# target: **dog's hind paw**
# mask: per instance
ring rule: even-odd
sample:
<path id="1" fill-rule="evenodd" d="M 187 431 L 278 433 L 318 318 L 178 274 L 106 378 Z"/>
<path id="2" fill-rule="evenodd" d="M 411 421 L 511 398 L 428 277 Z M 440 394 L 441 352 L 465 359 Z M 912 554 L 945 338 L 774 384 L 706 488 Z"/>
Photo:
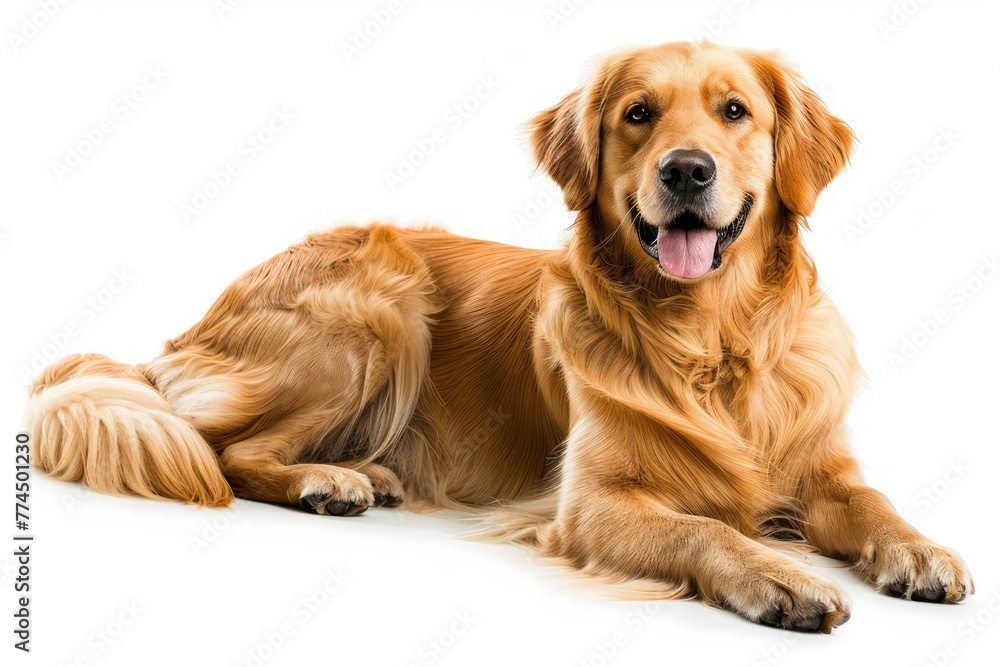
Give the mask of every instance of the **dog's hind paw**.
<path id="1" fill-rule="evenodd" d="M 362 513 L 375 503 L 375 493 L 367 476 L 356 471 L 330 466 L 323 466 L 330 469 L 326 480 L 313 475 L 303 481 L 298 497 L 299 505 L 305 510 L 312 513 L 334 516 L 354 516 Z"/>

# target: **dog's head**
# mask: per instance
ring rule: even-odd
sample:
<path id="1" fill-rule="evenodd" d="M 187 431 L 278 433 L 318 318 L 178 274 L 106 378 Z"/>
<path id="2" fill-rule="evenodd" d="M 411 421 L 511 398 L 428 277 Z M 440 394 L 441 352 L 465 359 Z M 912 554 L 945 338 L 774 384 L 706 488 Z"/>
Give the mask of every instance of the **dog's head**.
<path id="1" fill-rule="evenodd" d="M 728 252 L 738 252 L 739 238 L 762 233 L 761 226 L 789 216 L 776 215 L 780 206 L 802 218 L 811 212 L 819 193 L 847 163 L 854 136 L 844 123 L 832 115 L 792 68 L 772 54 L 733 50 L 709 44 L 679 43 L 622 52 L 606 58 L 597 67 L 587 83 L 532 120 L 531 142 L 537 161 L 562 188 L 571 210 L 593 209 L 604 239 L 617 234 L 634 261 L 657 262 L 664 275 L 682 282 L 697 281 L 726 265 Z"/>

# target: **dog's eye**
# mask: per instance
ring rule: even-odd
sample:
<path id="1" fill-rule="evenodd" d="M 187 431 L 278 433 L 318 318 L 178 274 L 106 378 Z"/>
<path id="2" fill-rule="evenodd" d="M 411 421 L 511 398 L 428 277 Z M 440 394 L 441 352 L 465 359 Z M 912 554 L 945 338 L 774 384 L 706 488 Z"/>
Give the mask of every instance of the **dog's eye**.
<path id="1" fill-rule="evenodd" d="M 740 119 L 747 115 L 747 110 L 744 106 L 737 102 L 728 102 L 724 110 L 724 114 L 727 119 L 731 121 L 735 121 Z"/>
<path id="2" fill-rule="evenodd" d="M 646 122 L 650 117 L 648 111 L 644 105 L 637 103 L 630 106 L 627 110 L 625 116 L 626 121 L 636 124 Z"/>

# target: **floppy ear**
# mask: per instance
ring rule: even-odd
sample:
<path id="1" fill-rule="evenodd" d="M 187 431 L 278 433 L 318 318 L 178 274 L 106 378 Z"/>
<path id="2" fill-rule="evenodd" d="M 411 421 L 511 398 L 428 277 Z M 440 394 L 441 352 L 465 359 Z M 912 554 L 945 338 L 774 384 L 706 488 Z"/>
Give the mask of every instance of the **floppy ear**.
<path id="1" fill-rule="evenodd" d="M 623 54 L 606 58 L 596 67 L 588 82 L 563 98 L 559 103 L 535 116 L 530 122 L 530 141 L 535 160 L 563 190 L 566 205 L 570 210 L 579 211 L 590 205 L 596 197 L 600 154 L 602 113 L 611 72 L 626 58 Z"/>
<path id="2" fill-rule="evenodd" d="M 772 96 L 776 115 L 774 132 L 775 176 L 777 191 L 784 204 L 793 212 L 804 217 L 812 212 L 819 194 L 847 164 L 856 137 L 847 125 L 831 113 L 815 92 L 806 85 L 800 74 L 776 55 L 755 53 L 749 56 L 749 61 L 756 70 L 762 83 Z"/>

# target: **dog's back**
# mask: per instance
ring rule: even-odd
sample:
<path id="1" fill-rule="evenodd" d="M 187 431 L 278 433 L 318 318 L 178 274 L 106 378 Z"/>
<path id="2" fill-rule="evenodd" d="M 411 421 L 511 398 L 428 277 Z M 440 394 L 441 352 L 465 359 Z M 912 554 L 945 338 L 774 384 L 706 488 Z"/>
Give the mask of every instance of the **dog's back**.
<path id="1" fill-rule="evenodd" d="M 547 457 L 565 434 L 565 394 L 533 346 L 533 328 L 543 267 L 561 252 L 533 251 L 426 230 L 403 230 L 377 225 L 341 228 L 313 236 L 242 275 L 219 298 L 199 324 L 166 344 L 163 356 L 135 367 L 97 356 L 73 357 L 53 366 L 33 387 L 28 427 L 38 434 L 39 466 L 62 480 L 81 480 L 99 490 L 214 504 L 227 504 L 233 493 L 295 504 L 335 485 L 324 479 L 328 464 L 341 463 L 337 483 L 353 488 L 342 501 L 361 509 L 381 495 L 397 503 L 402 492 L 376 461 L 402 474 L 412 500 L 438 506 L 516 497 L 536 487 L 545 472 Z M 368 488 L 350 473 L 361 469 L 388 477 L 382 488 Z M 213 460 L 220 456 L 225 480 Z"/>

